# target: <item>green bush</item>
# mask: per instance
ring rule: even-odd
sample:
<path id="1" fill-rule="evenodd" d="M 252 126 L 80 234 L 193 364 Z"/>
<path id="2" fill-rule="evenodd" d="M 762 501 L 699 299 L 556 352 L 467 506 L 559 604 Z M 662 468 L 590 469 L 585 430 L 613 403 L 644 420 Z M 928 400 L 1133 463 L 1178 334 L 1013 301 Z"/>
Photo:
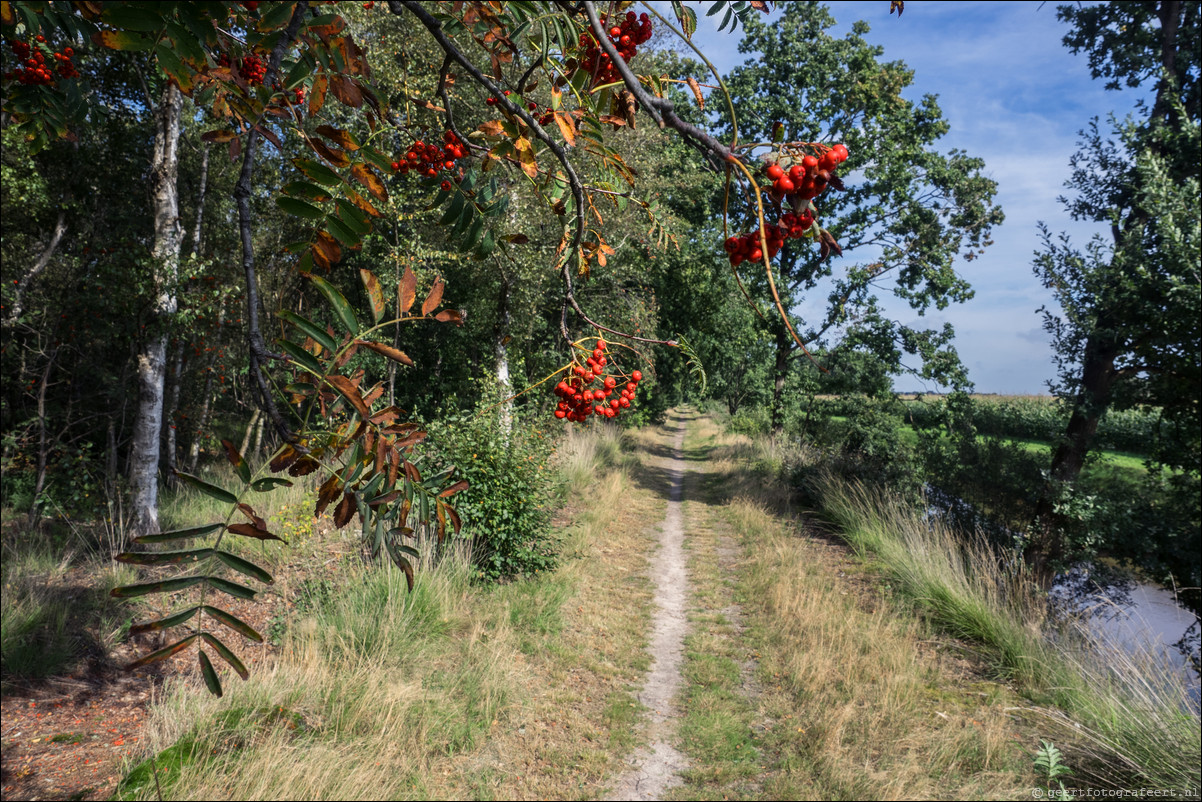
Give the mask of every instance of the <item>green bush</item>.
<path id="1" fill-rule="evenodd" d="M 470 488 L 451 499 L 463 522 L 462 536 L 472 539 L 472 559 L 480 577 L 494 580 L 530 574 L 554 566 L 557 543 L 550 528 L 550 511 L 555 481 L 549 462 L 552 450 L 552 436 L 534 419 L 524 419 L 516 413 L 507 432 L 499 408 L 489 408 L 498 401 L 490 395 L 478 405 L 477 412 L 441 415 L 427 426 L 437 462 L 457 467 L 457 476 L 467 480 Z"/>

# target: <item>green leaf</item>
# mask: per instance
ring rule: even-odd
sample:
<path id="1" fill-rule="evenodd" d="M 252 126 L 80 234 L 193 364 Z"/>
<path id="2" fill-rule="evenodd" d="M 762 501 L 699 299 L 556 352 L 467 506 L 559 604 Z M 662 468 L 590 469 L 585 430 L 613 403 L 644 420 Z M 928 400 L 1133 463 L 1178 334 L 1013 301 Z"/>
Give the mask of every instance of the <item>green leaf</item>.
<path id="1" fill-rule="evenodd" d="M 215 636 L 207 632 L 201 634 L 201 637 L 218 652 L 218 654 L 230 664 L 244 681 L 249 677 L 249 673 L 237 656 Z"/>
<path id="2" fill-rule="evenodd" d="M 208 657 L 202 648 L 199 651 L 199 660 L 203 677 L 206 685 L 210 693 L 220 698 L 223 694 L 220 681 Z"/>
<path id="3" fill-rule="evenodd" d="M 200 577 L 208 584 L 215 589 L 236 597 L 249 600 L 254 598 L 256 591 L 246 586 L 215 576 Z"/>
<path id="4" fill-rule="evenodd" d="M 192 87 L 192 71 L 184 65 L 174 50 L 165 44 L 159 44 L 154 47 L 155 55 L 159 66 L 165 74 L 172 78 L 184 92 L 190 94 Z"/>
<path id="5" fill-rule="evenodd" d="M 300 217 L 308 219 L 318 219 L 324 216 L 325 212 L 318 208 L 308 203 L 295 198 L 284 196 L 277 196 L 275 200 L 276 204 L 287 213 Z"/>
<path id="6" fill-rule="evenodd" d="M 113 559 L 119 562 L 137 565 L 159 565 L 182 564 L 199 561 L 199 560 L 213 555 L 214 551 L 211 547 L 201 549 L 159 552 L 126 552 L 116 555 Z"/>
<path id="7" fill-rule="evenodd" d="M 339 197 L 335 202 L 339 215 L 339 219 L 356 234 L 361 236 L 371 231 L 371 224 L 367 214 L 352 203 Z"/>
<path id="8" fill-rule="evenodd" d="M 263 642 L 263 636 L 246 623 L 225 611 L 215 607 L 204 605 L 202 610 L 217 621 L 250 639 L 259 642 Z"/>
<path id="9" fill-rule="evenodd" d="M 464 196 L 460 193 L 455 193 L 447 209 L 437 224 L 441 226 L 445 226 L 458 219 L 462 213 L 465 201 Z"/>
<path id="10" fill-rule="evenodd" d="M 323 373 L 323 369 L 317 358 L 302 347 L 288 340 L 281 338 L 276 341 L 280 348 L 291 357 L 293 361 L 304 367 L 315 374 L 319 374 Z"/>
<path id="11" fill-rule="evenodd" d="M 302 85 L 305 81 L 313 72 L 314 68 L 314 61 L 306 55 L 298 60 L 289 69 L 283 84 L 284 90 L 290 90 Z"/>
<path id="12" fill-rule="evenodd" d="M 137 8 L 124 3 L 106 3 L 101 13 L 101 20 L 115 28 L 131 31 L 156 32 L 165 27 L 165 21 L 159 14 L 144 4 Z"/>
<path id="13" fill-rule="evenodd" d="M 281 192 L 287 195 L 300 198 L 304 198 L 318 202 L 325 202 L 329 200 L 331 196 L 328 190 L 311 183 L 303 181 L 293 181 L 281 188 Z"/>
<path id="14" fill-rule="evenodd" d="M 337 343 L 326 331 L 307 319 L 288 310 L 279 313 L 279 317 L 294 325 L 320 345 L 332 355 L 337 349 Z"/>
<path id="15" fill-rule="evenodd" d="M 360 236 L 358 235 L 340 219 L 331 215 L 327 215 L 326 219 L 327 229 L 331 235 L 335 237 L 339 242 L 349 248 L 355 248 L 359 246 L 360 242 Z"/>
<path id="16" fill-rule="evenodd" d="M 259 31 L 271 31 L 286 26 L 291 19 L 296 3 L 282 2 L 266 3 L 267 9 L 261 16 L 257 27 Z"/>
<path id="17" fill-rule="evenodd" d="M 181 539 L 200 537 L 222 529 L 223 524 L 217 523 L 200 526 L 174 530 L 134 538 L 133 542 L 138 544 L 155 543 Z"/>
<path id="18" fill-rule="evenodd" d="M 310 179 L 320 184 L 330 187 L 336 187 L 343 183 L 341 178 L 332 170 L 316 161 L 302 158 L 295 158 L 291 162 L 296 168 Z"/>
<path id="19" fill-rule="evenodd" d="M 106 30 L 97 32 L 93 37 L 93 41 L 108 49 L 133 52 L 150 50 L 155 44 L 154 38 L 142 33 L 119 31 Z"/>
<path id="20" fill-rule="evenodd" d="M 233 442 L 227 439 L 223 439 L 222 442 L 228 460 L 234 468 L 238 476 L 244 484 L 249 484 L 251 477 L 251 471 L 249 465 L 242 456 Z"/>
<path id="21" fill-rule="evenodd" d="M 125 666 L 125 670 L 132 670 L 138 668 L 163 660 L 172 656 L 188 646 L 199 636 L 197 634 L 193 634 L 175 643 L 155 651 Z"/>
<path id="22" fill-rule="evenodd" d="M 339 290 L 323 278 L 310 273 L 308 277 L 329 302 L 346 330 L 352 337 L 359 333 L 360 327 L 353 309 Z"/>
<path id="23" fill-rule="evenodd" d="M 228 491 L 184 472 L 176 471 L 175 475 L 198 489 L 206 495 L 229 504 L 236 504 L 237 500 L 236 496 Z"/>
<path id="24" fill-rule="evenodd" d="M 140 634 L 146 632 L 159 631 L 180 625 L 191 619 L 202 607 L 198 605 L 187 610 L 167 616 L 163 618 L 151 621 L 130 625 L 129 634 Z"/>
<path id="25" fill-rule="evenodd" d="M 255 481 L 251 484 L 252 489 L 258 492 L 267 492 L 272 490 L 278 486 L 291 487 L 294 482 L 282 478 L 272 477 L 267 477 Z"/>
<path id="26" fill-rule="evenodd" d="M 197 69 L 208 63 L 204 50 L 199 46 L 197 37 L 180 23 L 172 21 L 167 23 L 166 30 L 173 42 L 175 51 L 181 59 Z"/>
<path id="27" fill-rule="evenodd" d="M 205 580 L 205 576 L 190 576 L 115 588 L 109 593 L 115 598 L 129 598 L 156 593 L 170 593 L 185 589 L 201 583 Z"/>
<path id="28" fill-rule="evenodd" d="M 225 551 L 218 550 L 214 554 L 220 561 L 238 572 L 256 579 L 266 584 L 273 584 L 273 578 L 268 572 L 256 565 L 242 558 Z"/>

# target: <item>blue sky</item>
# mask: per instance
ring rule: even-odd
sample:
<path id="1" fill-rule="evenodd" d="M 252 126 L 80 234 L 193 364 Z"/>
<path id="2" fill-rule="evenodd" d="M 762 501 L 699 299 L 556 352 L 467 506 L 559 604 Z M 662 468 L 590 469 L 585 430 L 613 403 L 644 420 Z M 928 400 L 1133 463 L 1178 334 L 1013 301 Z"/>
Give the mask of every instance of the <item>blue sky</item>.
<path id="1" fill-rule="evenodd" d="M 1057 202 L 1069 173 L 1069 159 L 1076 149 L 1077 134 L 1094 116 L 1125 115 L 1133 110 L 1136 93 L 1105 91 L 1103 82 L 1091 80 L 1085 54 L 1073 56 L 1061 41 L 1068 27 L 1056 19 L 1056 3 L 907 1 L 903 17 L 890 16 L 886 0 L 832 3 L 836 36 L 846 35 L 855 19 L 863 19 L 872 26 L 865 39 L 884 48 L 883 61 L 903 60 L 916 74 L 906 96 L 915 100 L 926 94 L 935 94 L 952 130 L 941 142 L 942 149 L 958 148 L 985 159 L 985 173 L 999 183 L 996 201 L 1004 210 L 1007 220 L 993 232 L 994 244 L 981 259 L 957 266 L 977 291 L 973 301 L 919 318 L 903 303 L 886 306 L 903 323 L 937 326 L 950 321 L 957 331 L 956 346 L 979 393 L 1047 393 L 1047 381 L 1055 376 L 1052 354 L 1037 308 L 1052 301 L 1032 271 L 1033 254 L 1039 247 L 1037 223 L 1044 220 L 1054 232 L 1066 231 L 1080 247 L 1101 228 L 1072 221 Z M 705 2 L 699 4 L 699 31 L 694 39 L 723 74 L 750 57 L 736 52 L 739 36 L 716 32 L 717 18 L 704 18 Z M 940 389 L 903 376 L 895 385 L 902 391 Z"/>

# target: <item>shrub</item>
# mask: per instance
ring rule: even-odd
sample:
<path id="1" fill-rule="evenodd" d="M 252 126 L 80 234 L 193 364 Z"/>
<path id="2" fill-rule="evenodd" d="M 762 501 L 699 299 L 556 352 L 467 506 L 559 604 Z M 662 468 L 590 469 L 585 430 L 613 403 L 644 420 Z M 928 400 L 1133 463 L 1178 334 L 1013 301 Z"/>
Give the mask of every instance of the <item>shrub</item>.
<path id="1" fill-rule="evenodd" d="M 472 558 L 479 577 L 496 581 L 553 567 L 557 544 L 550 530 L 550 509 L 555 480 L 549 461 L 553 448 L 552 438 L 535 419 L 524 419 L 515 414 L 510 428 L 506 431 L 499 410 L 491 406 L 501 400 L 490 393 L 480 402 L 475 413 L 454 413 L 441 415 L 427 427 L 439 467 L 455 465 L 458 476 L 469 481 L 469 488 L 452 499 L 463 522 L 462 536 L 472 539 Z"/>

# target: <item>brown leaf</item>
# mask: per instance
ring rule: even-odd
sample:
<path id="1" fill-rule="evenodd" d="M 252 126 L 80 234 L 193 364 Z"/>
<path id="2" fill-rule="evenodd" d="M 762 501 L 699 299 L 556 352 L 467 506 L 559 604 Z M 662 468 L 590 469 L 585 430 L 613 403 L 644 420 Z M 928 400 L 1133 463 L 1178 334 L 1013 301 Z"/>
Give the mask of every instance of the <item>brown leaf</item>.
<path id="1" fill-rule="evenodd" d="M 256 527 L 262 529 L 266 529 L 266 523 L 248 504 L 240 503 L 237 506 L 244 516 Z"/>
<path id="2" fill-rule="evenodd" d="M 386 306 L 381 285 L 376 276 L 369 270 L 360 268 L 360 273 L 362 282 L 367 292 L 374 322 L 378 323 L 386 311 Z"/>
<path id="3" fill-rule="evenodd" d="M 307 138 L 306 143 L 314 152 L 330 163 L 337 167 L 343 168 L 350 165 L 350 159 L 344 151 L 330 147 L 324 141 L 317 139 Z"/>
<path id="4" fill-rule="evenodd" d="M 296 477 L 304 476 L 317 470 L 321 465 L 311 457 L 306 455 L 295 461 L 289 469 L 289 475 Z"/>
<path id="5" fill-rule="evenodd" d="M 553 113 L 553 117 L 563 136 L 566 143 L 571 146 L 575 146 L 575 131 L 573 121 L 568 115 L 562 112 L 557 111 Z"/>
<path id="6" fill-rule="evenodd" d="M 531 178 L 536 178 L 538 174 L 538 168 L 533 146 L 527 138 L 523 136 L 516 139 L 513 144 L 514 149 L 517 151 L 518 155 L 519 164 L 523 171 Z"/>
<path id="7" fill-rule="evenodd" d="M 384 437 L 380 437 L 376 442 L 375 455 L 373 470 L 373 474 L 379 474 L 384 466 L 386 458 L 387 442 Z"/>
<path id="8" fill-rule="evenodd" d="M 690 75 L 687 79 L 687 84 L 693 92 L 695 100 L 701 110 L 705 110 L 705 101 L 701 91 L 701 87 L 695 78 Z"/>
<path id="9" fill-rule="evenodd" d="M 503 135 L 504 129 L 504 122 L 501 120 L 492 120 L 479 125 L 477 129 L 482 132 L 487 136 L 494 137 Z"/>
<path id="10" fill-rule="evenodd" d="M 405 271 L 398 285 L 398 316 L 403 316 L 407 314 L 411 308 L 416 298 L 416 277 L 410 267 L 406 266 Z"/>
<path id="11" fill-rule="evenodd" d="M 458 310 L 452 310 L 448 309 L 435 314 L 434 319 L 439 322 L 454 322 L 457 326 L 462 326 L 464 322 L 463 314 Z"/>
<path id="12" fill-rule="evenodd" d="M 438 495 L 439 498 L 447 498 L 469 488 L 469 483 L 465 480 L 461 480 L 441 491 Z"/>
<path id="13" fill-rule="evenodd" d="M 370 390 L 364 397 L 364 401 L 369 407 L 383 395 L 383 383 L 377 383 L 377 385 Z"/>
<path id="14" fill-rule="evenodd" d="M 414 366 L 414 361 L 406 354 L 402 351 L 392 346 L 387 344 L 362 340 L 356 340 L 356 344 L 374 351 L 388 358 L 405 365 L 410 366 Z"/>
<path id="15" fill-rule="evenodd" d="M 320 486 L 315 508 L 314 517 L 320 517 L 328 506 L 342 491 L 343 487 L 340 478 L 337 474 L 333 474 Z"/>
<path id="16" fill-rule="evenodd" d="M 254 130 L 273 144 L 281 153 L 285 150 L 282 142 L 278 136 L 268 128 L 261 125 L 255 125 Z"/>
<path id="17" fill-rule="evenodd" d="M 452 523 L 456 535 L 458 535 L 462 527 L 462 522 L 460 517 L 455 509 L 449 505 L 444 505 L 446 512 Z"/>
<path id="18" fill-rule="evenodd" d="M 349 401 L 361 418 L 366 419 L 370 416 L 370 412 L 359 392 L 355 385 L 345 376 L 333 374 L 325 376 L 325 380 Z"/>
<path id="19" fill-rule="evenodd" d="M 421 311 L 422 317 L 426 316 L 440 304 L 443 295 L 444 285 L 442 277 L 436 277 L 430 292 L 422 304 Z"/>
<path id="20" fill-rule="evenodd" d="M 347 132 L 329 125 L 321 125 L 316 128 L 317 133 L 329 139 L 344 149 L 353 151 L 359 149 L 360 146 L 356 140 Z"/>
<path id="21" fill-rule="evenodd" d="M 336 508 L 334 514 L 334 523 L 336 527 L 340 529 L 344 527 L 349 523 L 356 508 L 353 493 L 346 492 Z"/>
<path id="22" fill-rule="evenodd" d="M 274 472 L 279 472 L 284 470 L 289 467 L 300 457 L 300 453 L 295 450 L 291 445 L 285 445 L 280 453 L 272 459 L 269 465 L 270 469 Z"/>
<path id="23" fill-rule="evenodd" d="M 599 116 L 599 121 L 603 123 L 611 124 L 615 129 L 626 125 L 626 120 L 620 117 L 608 114 L 604 114 Z"/>
<path id="24" fill-rule="evenodd" d="M 342 74 L 336 74 L 331 78 L 330 87 L 337 99 L 344 104 L 352 108 L 359 108 L 363 105 L 364 97 L 360 88 L 354 80 Z"/>
<path id="25" fill-rule="evenodd" d="M 201 140 L 207 142 L 227 142 L 238 137 L 237 133 L 228 129 L 215 129 L 201 134 Z"/>
<path id="26" fill-rule="evenodd" d="M 244 523 L 231 525 L 227 527 L 227 531 L 260 540 L 281 540 L 283 539 L 261 527 L 257 527 L 252 524 Z"/>
<path id="27" fill-rule="evenodd" d="M 354 177 L 367 188 L 372 195 L 382 202 L 388 201 L 388 193 L 383 183 L 371 168 L 364 164 L 355 164 L 351 169 L 351 172 Z"/>
<path id="28" fill-rule="evenodd" d="M 348 188 L 345 192 L 346 197 L 359 208 L 369 214 L 375 217 L 379 217 L 383 215 L 377 208 L 359 194 Z"/>
<path id="29" fill-rule="evenodd" d="M 400 452 L 395 447 L 391 447 L 388 453 L 389 468 L 387 481 L 390 486 L 395 485 L 398 475 L 400 460 Z M 404 520 L 403 516 L 400 520 Z"/>
<path id="30" fill-rule="evenodd" d="M 313 247 L 316 260 L 328 271 L 331 265 L 339 263 L 341 257 L 341 251 L 340 246 L 336 239 L 324 230 L 319 232 Z"/>
<path id="31" fill-rule="evenodd" d="M 309 112 L 310 116 L 316 116 L 324 104 L 328 86 L 328 77 L 323 73 L 318 76 L 314 81 L 310 89 L 309 96 Z"/>

